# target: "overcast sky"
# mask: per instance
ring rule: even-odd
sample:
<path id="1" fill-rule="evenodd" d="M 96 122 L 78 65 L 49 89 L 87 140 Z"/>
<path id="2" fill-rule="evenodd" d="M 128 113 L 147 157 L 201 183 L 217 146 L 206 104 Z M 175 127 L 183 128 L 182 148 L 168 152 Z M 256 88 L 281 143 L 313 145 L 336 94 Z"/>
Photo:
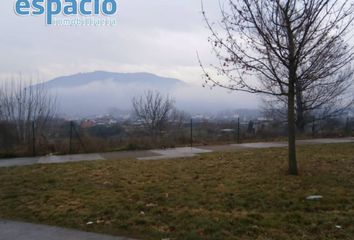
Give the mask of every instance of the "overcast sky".
<path id="1" fill-rule="evenodd" d="M 15 0 L 1 0 L 0 33 L 1 31 L 0 46 L 1 57 L 0 69 L 1 75 L 9 75 L 19 72 L 26 74 L 39 74 L 45 80 L 61 75 L 98 70 L 121 71 L 135 72 L 140 70 L 178 78 L 187 81 L 197 82 L 200 77 L 200 69 L 197 62 L 196 53 L 197 49 L 206 59 L 210 51 L 207 41 L 208 33 L 202 20 L 200 0 L 118 0 L 117 27 L 49 27 L 44 25 L 44 16 L 32 17 L 20 17 L 15 14 L 13 8 Z M 211 15 L 217 12 L 218 2 L 209 0 L 205 3 Z"/>
<path id="2" fill-rule="evenodd" d="M 0 65 L 0 75 L 2 79 L 20 72 L 24 75 L 30 76 L 40 76 L 41 81 L 46 81 L 58 76 L 98 70 L 103 70 L 117 72 L 149 72 L 168 77 L 174 77 L 196 85 L 202 85 L 202 73 L 197 60 L 196 52 L 198 51 L 203 61 L 210 63 L 213 59 L 207 39 L 209 35 L 201 14 L 201 0 L 118 0 L 117 27 L 60 27 L 46 26 L 44 16 L 32 17 L 19 17 L 14 12 L 14 0 L 1 0 L 0 31 L 0 50 L 1 54 Z M 219 12 L 219 1 L 211 0 L 205 0 L 204 4 L 209 16 L 217 20 Z"/>

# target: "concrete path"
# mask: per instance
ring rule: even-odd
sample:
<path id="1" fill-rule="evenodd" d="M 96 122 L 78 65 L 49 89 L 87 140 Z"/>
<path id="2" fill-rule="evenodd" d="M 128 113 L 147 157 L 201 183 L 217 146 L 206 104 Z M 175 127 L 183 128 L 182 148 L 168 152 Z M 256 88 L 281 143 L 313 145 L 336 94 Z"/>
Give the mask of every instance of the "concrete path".
<path id="1" fill-rule="evenodd" d="M 287 147 L 287 143 L 269 142 L 262 142 L 258 143 L 253 143 L 237 144 L 230 145 L 233 146 L 247 148 L 274 148 L 283 147 Z"/>
<path id="2" fill-rule="evenodd" d="M 73 155 L 53 156 L 55 155 L 39 157 L 21 158 L 4 159 L 0 159 L 0 167 L 22 166 L 38 164 L 48 164 L 57 163 L 72 162 L 87 161 L 104 160 L 106 159 L 99 154 L 76 154 L 78 155 Z"/>
<path id="3" fill-rule="evenodd" d="M 4 220 L 0 220 L 0 240 L 134 240 L 128 238 L 111 236 L 84 232 L 80 231 L 49 226 L 18 222 Z"/>
<path id="4" fill-rule="evenodd" d="M 242 150 L 253 149 L 273 148 L 286 147 L 288 146 L 287 142 L 260 142 L 256 143 L 252 143 L 234 144 L 228 145 L 206 146 L 199 147 L 202 149 L 206 149 L 210 150 L 214 152 L 234 152 Z M 348 143 L 354 143 L 354 137 L 349 137 L 351 138 L 339 138 L 321 139 L 296 140 L 297 145 L 302 145 L 323 144 Z"/>
<path id="5" fill-rule="evenodd" d="M 299 140 L 296 142 L 299 144 L 323 144 L 340 143 L 349 143 L 354 142 L 354 137 L 350 137 L 348 138 L 329 138 L 317 139 Z"/>
<path id="6" fill-rule="evenodd" d="M 155 160 L 170 159 L 186 157 L 193 157 L 197 155 L 197 154 L 214 152 L 212 150 L 196 148 L 186 147 L 181 148 L 168 149 L 160 150 L 151 150 L 151 152 L 152 152 L 158 155 L 159 156 L 142 157 L 136 158 L 139 160 Z"/>
<path id="7" fill-rule="evenodd" d="M 251 143 L 237 144 L 213 146 L 204 146 L 192 148 L 188 147 L 161 150 L 161 149 L 145 151 L 136 151 L 116 152 L 96 154 L 83 154 L 59 156 L 50 156 L 26 158 L 0 159 L 0 167 L 24 166 L 28 165 L 41 164 L 64 163 L 71 162 L 104 160 L 135 159 L 140 160 L 153 160 L 172 159 L 190 157 L 203 153 L 216 152 L 232 152 L 244 149 L 261 148 L 270 148 L 287 147 L 287 142 L 260 142 L 258 143 Z M 350 138 L 343 138 L 321 139 L 298 140 L 296 144 L 300 145 L 322 144 L 339 143 L 347 143 L 354 142 L 354 137 Z"/>

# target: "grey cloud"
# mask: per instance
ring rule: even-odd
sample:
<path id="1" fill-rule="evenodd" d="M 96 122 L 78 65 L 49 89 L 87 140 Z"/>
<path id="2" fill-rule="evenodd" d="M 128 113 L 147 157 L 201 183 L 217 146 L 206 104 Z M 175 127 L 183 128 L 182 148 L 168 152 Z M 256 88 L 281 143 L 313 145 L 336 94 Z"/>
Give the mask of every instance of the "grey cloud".
<path id="1" fill-rule="evenodd" d="M 201 78 L 202 72 L 197 62 L 196 51 L 198 51 L 202 59 L 207 63 L 214 62 L 207 39 L 209 34 L 202 19 L 200 0 L 118 0 L 118 25 L 114 27 L 49 27 L 44 25 L 44 17 L 22 17 L 16 16 L 13 10 L 14 0 L 2 0 L 2 13 L 0 17 L 0 50 L 2 54 L 0 61 L 0 78 L 4 78 L 20 72 L 28 76 L 35 76 L 39 75 L 41 80 L 45 81 L 58 76 L 98 70 L 103 70 L 117 72 L 150 72 L 169 77 L 175 77 L 196 85 L 195 92 L 194 96 L 199 95 L 199 90 L 207 97 L 207 91 L 200 89 L 202 82 Z M 231 107 L 236 101 L 224 90 L 218 90 L 202 101 L 205 102 L 211 99 L 209 104 L 214 104 L 218 101 L 223 102 L 224 106 L 229 100 Z M 217 18 L 219 13 L 219 1 L 204 0 L 205 6 L 211 18 Z M 255 106 L 256 100 L 250 100 Z"/>

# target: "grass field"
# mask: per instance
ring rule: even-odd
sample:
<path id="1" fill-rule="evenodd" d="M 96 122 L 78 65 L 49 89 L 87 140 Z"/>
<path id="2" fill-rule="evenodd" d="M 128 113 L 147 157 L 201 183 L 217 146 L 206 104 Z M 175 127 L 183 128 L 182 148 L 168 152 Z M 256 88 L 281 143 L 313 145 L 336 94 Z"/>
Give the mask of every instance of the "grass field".
<path id="1" fill-rule="evenodd" d="M 207 154 L 189 159 L 144 162 L 131 160 L 94 162 L 53 165 L 45 165 L 0 169 L 0 218 L 19 220 L 73 228 L 94 232 L 128 236 L 140 239 L 242 239 L 249 240 L 277 239 L 281 240 L 296 239 L 354 239 L 354 144 L 334 144 L 328 145 L 300 146 L 298 150 L 300 176 L 290 176 L 286 174 L 287 164 L 287 149 L 267 149 L 242 151 L 235 153 L 219 153 Z M 305 199 L 310 195 L 323 195 L 323 199 L 312 201 Z M 94 224 L 87 225 L 88 221 Z"/>

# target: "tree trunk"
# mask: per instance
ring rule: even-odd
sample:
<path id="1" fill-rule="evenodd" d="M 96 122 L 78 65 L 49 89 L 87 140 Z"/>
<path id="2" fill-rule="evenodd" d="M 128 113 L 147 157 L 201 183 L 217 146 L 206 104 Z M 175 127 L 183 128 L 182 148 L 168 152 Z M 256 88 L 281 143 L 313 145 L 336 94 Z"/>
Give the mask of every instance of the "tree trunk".
<path id="1" fill-rule="evenodd" d="M 304 132 L 305 128 L 305 121 L 304 116 L 303 101 L 302 92 L 302 88 L 301 84 L 297 81 L 296 86 L 296 126 L 298 131 L 302 133 Z"/>
<path id="2" fill-rule="evenodd" d="M 288 103 L 288 151 L 289 157 L 288 162 L 289 160 L 289 173 L 292 175 L 297 175 L 298 173 L 296 154 L 296 139 L 295 108 L 295 97 L 294 84 L 290 82 L 289 86 Z"/>
<path id="3" fill-rule="evenodd" d="M 289 47 L 289 75 L 288 98 L 288 151 L 289 157 L 288 155 L 289 167 L 289 174 L 293 175 L 297 175 L 298 173 L 296 154 L 296 128 L 295 105 L 295 98 L 299 92 L 301 97 L 301 91 L 298 91 L 301 87 L 300 83 L 297 77 L 297 70 L 295 54 L 296 50 L 295 43 L 295 38 L 292 30 L 290 17 L 287 16 L 286 19 L 288 33 Z"/>

